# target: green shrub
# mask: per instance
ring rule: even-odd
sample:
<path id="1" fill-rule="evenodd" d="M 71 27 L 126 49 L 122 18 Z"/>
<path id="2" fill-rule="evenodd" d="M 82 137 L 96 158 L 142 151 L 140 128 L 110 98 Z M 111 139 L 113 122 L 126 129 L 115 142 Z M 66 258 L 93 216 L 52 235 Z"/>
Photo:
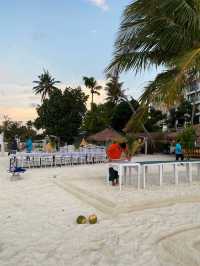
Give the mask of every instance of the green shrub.
<path id="1" fill-rule="evenodd" d="M 179 134 L 178 133 L 177 140 L 178 141 L 182 144 L 182 145 L 184 149 L 190 149 L 194 148 L 196 139 L 196 134 L 195 130 L 192 126 L 188 126 L 190 127 L 187 127 L 184 131 Z"/>

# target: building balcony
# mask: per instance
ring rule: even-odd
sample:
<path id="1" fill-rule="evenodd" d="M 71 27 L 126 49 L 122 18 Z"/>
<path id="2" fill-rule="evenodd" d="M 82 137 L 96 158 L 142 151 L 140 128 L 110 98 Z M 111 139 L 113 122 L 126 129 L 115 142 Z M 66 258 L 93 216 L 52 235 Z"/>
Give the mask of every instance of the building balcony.
<path id="1" fill-rule="evenodd" d="M 198 88 L 193 90 L 191 89 L 186 92 L 186 94 L 187 96 L 200 92 L 200 88 L 198 86 Z"/>
<path id="2" fill-rule="evenodd" d="M 195 99 L 189 99 L 189 100 L 193 106 L 194 102 L 196 104 L 194 105 L 199 104 L 200 104 L 200 96 L 196 96 L 198 97 L 195 97 Z"/>

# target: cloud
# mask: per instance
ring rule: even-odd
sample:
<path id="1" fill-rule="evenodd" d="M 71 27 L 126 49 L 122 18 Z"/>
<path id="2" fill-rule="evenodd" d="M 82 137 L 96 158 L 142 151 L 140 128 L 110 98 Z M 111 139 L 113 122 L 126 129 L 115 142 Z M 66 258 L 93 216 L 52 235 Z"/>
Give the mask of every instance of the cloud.
<path id="1" fill-rule="evenodd" d="M 92 34 L 96 34 L 97 32 L 98 31 L 94 29 L 92 30 L 91 31 Z"/>
<path id="2" fill-rule="evenodd" d="M 48 35 L 44 32 L 33 32 L 32 35 L 32 39 L 35 41 L 42 41 L 48 38 Z"/>
<path id="3" fill-rule="evenodd" d="M 11 108 L 1 107 L 0 105 L 0 121 L 4 120 L 3 117 L 6 116 L 7 116 L 13 120 L 20 121 L 27 121 L 33 119 L 35 119 L 37 116 L 36 110 L 34 108 L 30 107 L 25 107 L 27 108 L 21 107 L 9 107 Z"/>
<path id="4" fill-rule="evenodd" d="M 88 0 L 89 2 L 105 11 L 107 11 L 109 8 L 107 1 L 108 0 Z"/>
<path id="5" fill-rule="evenodd" d="M 30 108 L 34 108 L 38 107 L 39 104 L 37 103 L 30 103 L 29 106 Z"/>
<path id="6" fill-rule="evenodd" d="M 41 103 L 40 98 L 41 100 L 41 95 L 34 95 L 32 89 L 32 84 L 10 83 L 2 83 L 0 78 L 0 123 L 2 120 L 4 115 L 8 115 L 11 119 L 15 120 L 20 121 L 34 120 L 37 116 L 36 107 Z M 94 98 L 94 102 L 98 104 L 105 101 L 106 94 L 104 89 L 100 90 L 101 96 L 95 95 Z M 86 88 L 85 88 L 83 84 L 80 84 L 83 90 L 86 94 L 90 96 L 88 100 L 87 105 L 88 109 L 90 109 L 91 97 L 90 91 Z M 64 90 L 68 86 L 74 88 L 78 86 L 78 84 L 63 84 L 58 87 Z M 106 80 L 97 80 L 97 83 L 105 88 Z"/>
<path id="7" fill-rule="evenodd" d="M 39 96 L 35 96 L 32 91 L 32 84 L 22 85 L 18 83 L 19 84 L 9 83 L 3 83 L 3 85 L 0 81 L 0 122 L 2 119 L 3 115 L 7 115 L 12 119 L 20 121 L 24 121 L 31 120 L 36 118 L 36 111 L 35 109 L 36 105 L 40 103 L 40 98 Z"/>
<path id="8" fill-rule="evenodd" d="M 5 96 L 5 92 L 2 88 L 2 90 L 0 90 L 0 94 L 1 96 Z"/>

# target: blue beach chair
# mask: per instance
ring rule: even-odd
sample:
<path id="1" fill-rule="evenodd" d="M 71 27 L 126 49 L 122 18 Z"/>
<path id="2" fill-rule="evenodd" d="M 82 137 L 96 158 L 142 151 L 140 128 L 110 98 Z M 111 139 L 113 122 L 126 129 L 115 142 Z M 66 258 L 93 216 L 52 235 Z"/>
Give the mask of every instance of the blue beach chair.
<path id="1" fill-rule="evenodd" d="M 17 161 L 16 157 L 12 157 L 10 160 L 10 164 L 8 172 L 12 174 L 13 176 L 17 175 L 19 176 L 20 174 L 25 172 L 27 170 L 21 167 L 18 167 L 17 165 Z"/>

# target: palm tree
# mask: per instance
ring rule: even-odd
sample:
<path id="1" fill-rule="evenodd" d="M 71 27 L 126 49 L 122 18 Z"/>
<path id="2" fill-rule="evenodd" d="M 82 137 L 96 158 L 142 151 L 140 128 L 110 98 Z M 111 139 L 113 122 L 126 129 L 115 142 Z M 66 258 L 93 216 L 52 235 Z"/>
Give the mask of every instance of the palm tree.
<path id="1" fill-rule="evenodd" d="M 97 85 L 97 82 L 94 77 L 85 77 L 84 75 L 83 80 L 86 87 L 87 88 L 90 90 L 92 98 L 91 101 L 91 110 L 93 110 L 94 98 L 94 94 L 99 95 L 100 95 L 99 90 L 103 88 L 101 87 L 103 86 Z"/>
<path id="2" fill-rule="evenodd" d="M 143 115 L 145 109 L 140 110 L 139 114 L 137 113 L 135 108 L 133 104 L 129 98 L 125 93 L 125 91 L 123 88 L 122 90 L 123 82 L 119 82 L 119 75 L 118 71 L 115 71 L 112 76 L 108 74 L 108 78 L 110 78 L 110 79 L 106 85 L 105 91 L 106 90 L 107 92 L 108 98 L 107 96 L 106 100 L 114 104 L 118 103 L 120 101 L 125 101 L 128 105 L 133 114 L 133 118 L 131 119 L 130 120 L 124 129 L 124 132 L 128 132 L 130 127 L 130 125 L 134 124 L 134 125 L 138 124 L 137 127 L 138 128 L 142 127 L 142 128 L 149 138 L 150 139 L 152 139 L 149 133 L 144 125 L 141 115 L 142 114 Z M 133 123 L 133 119 L 134 117 L 134 121 Z M 137 116 L 137 120 L 136 118 Z"/>
<path id="3" fill-rule="evenodd" d="M 44 70 L 42 74 L 38 76 L 38 79 L 40 80 L 34 81 L 32 82 L 38 85 L 33 87 L 35 94 L 41 94 L 42 96 L 41 98 L 43 102 L 45 98 L 50 95 L 51 92 L 55 89 L 57 89 L 58 88 L 54 85 L 60 83 L 60 81 L 56 81 L 51 75 L 48 71 L 49 70 Z"/>
<path id="4" fill-rule="evenodd" d="M 107 101 L 112 103 L 115 104 L 119 103 L 124 94 L 125 90 L 122 89 L 123 83 L 124 82 L 119 82 L 119 75 L 114 75 L 112 76 L 108 76 L 109 78 L 108 83 L 107 81 L 105 89 L 107 93 L 107 97 L 106 99 Z"/>
<path id="5" fill-rule="evenodd" d="M 147 70 L 150 66 L 162 67 L 165 69 L 162 73 L 158 74 L 156 78 L 148 84 L 140 100 L 143 105 L 147 105 L 151 103 L 159 103 L 164 104 L 168 107 L 177 104 L 182 98 L 186 88 L 190 84 L 191 76 L 195 74 L 195 79 L 199 79 L 200 75 L 200 1 L 196 0 L 136 0 L 127 6 L 123 14 L 123 18 L 115 45 L 115 49 L 113 59 L 106 71 L 111 74 L 116 71 L 122 72 L 132 70 L 136 72 L 143 70 Z"/>
<path id="6" fill-rule="evenodd" d="M 29 119 L 26 123 L 27 128 L 30 129 L 33 127 L 33 122 L 30 120 Z"/>

